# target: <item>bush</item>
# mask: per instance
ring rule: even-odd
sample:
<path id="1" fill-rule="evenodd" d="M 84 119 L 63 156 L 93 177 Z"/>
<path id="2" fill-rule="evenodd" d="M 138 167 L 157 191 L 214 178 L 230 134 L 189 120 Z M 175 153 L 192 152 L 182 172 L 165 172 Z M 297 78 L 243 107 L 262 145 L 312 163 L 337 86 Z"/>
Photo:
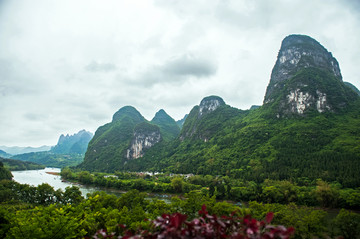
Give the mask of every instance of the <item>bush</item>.
<path id="1" fill-rule="evenodd" d="M 182 239 L 183 238 L 227 238 L 248 239 L 252 238 L 257 239 L 263 239 L 280 238 L 287 239 L 294 233 L 294 229 L 292 227 L 288 228 L 281 226 L 273 226 L 269 225 L 273 217 L 273 213 L 268 213 L 266 217 L 265 221 L 258 221 L 250 216 L 249 215 L 241 218 L 234 215 L 218 217 L 215 215 L 209 215 L 204 204 L 199 212 L 200 217 L 196 218 L 191 221 L 186 221 L 188 215 L 177 213 L 171 215 L 167 214 L 164 214 L 152 222 L 153 227 L 149 230 L 139 230 L 134 235 L 130 230 L 126 230 L 117 238 L 128 239 L 143 238 L 147 239 L 164 238 Z M 93 238 L 114 238 L 116 237 L 115 233 L 108 234 L 105 230 L 99 230 Z M 122 225 L 121 228 L 123 229 L 126 227 Z"/>

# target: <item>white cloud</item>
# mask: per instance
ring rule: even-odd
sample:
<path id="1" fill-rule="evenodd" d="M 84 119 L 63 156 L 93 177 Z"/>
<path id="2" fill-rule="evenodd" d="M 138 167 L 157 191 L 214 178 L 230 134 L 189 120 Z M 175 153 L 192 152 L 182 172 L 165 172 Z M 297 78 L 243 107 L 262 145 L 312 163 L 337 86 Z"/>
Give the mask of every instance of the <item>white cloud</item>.
<path id="1" fill-rule="evenodd" d="M 109 0 L 105 1 L 95 0 L 62 1 L 48 0 L 0 1 L 0 119 L 0 145 L 35 146 L 45 144 L 55 144 L 61 133 L 74 133 L 84 128 L 93 131 L 99 126 L 110 121 L 113 114 L 124 105 L 134 105 L 149 121 L 161 107 L 176 119 L 180 119 L 207 95 L 219 95 L 231 106 L 246 109 L 255 104 L 261 104 L 282 39 L 289 34 L 297 33 L 310 35 L 326 47 L 339 61 L 344 80 L 360 88 L 358 74 L 360 37 L 358 32 L 360 19 L 358 1 L 353 0 L 305 1 L 297 0 L 293 1 L 279 0 L 272 1 L 198 0 L 189 2 L 178 0 L 129 0 L 123 1 Z"/>

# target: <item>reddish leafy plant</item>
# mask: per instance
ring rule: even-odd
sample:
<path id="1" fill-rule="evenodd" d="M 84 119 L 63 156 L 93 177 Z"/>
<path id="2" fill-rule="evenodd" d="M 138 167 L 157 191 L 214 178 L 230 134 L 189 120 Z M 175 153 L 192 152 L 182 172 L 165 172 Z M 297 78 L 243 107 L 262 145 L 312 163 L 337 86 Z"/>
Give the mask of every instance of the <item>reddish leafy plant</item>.
<path id="1" fill-rule="evenodd" d="M 196 218 L 191 221 L 186 221 L 187 215 L 176 213 L 171 215 L 165 214 L 151 222 L 153 226 L 151 231 L 147 230 L 140 230 L 134 234 L 127 229 L 122 236 L 118 236 L 117 238 L 126 239 L 138 239 L 142 238 L 147 239 L 173 238 L 178 239 L 196 238 L 203 239 L 223 238 L 238 239 L 273 239 L 277 238 L 282 239 L 288 239 L 294 232 L 294 227 L 287 228 L 283 226 L 274 226 L 270 225 L 274 215 L 272 212 L 268 213 L 264 221 L 259 221 L 253 218 L 249 215 L 242 218 L 233 213 L 229 216 L 224 216 L 218 217 L 215 215 L 209 215 L 204 204 L 199 212 L 199 218 Z M 116 238 L 114 233 L 107 234 L 105 230 L 99 230 L 93 238 Z M 121 227 L 125 228 L 122 224 Z"/>

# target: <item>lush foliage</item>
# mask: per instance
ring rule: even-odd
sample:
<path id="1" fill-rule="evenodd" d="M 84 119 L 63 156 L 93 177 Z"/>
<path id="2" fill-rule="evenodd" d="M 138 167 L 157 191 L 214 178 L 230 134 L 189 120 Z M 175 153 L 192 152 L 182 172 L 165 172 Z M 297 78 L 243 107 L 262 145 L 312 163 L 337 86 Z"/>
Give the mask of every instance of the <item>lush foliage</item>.
<path id="1" fill-rule="evenodd" d="M 82 162 L 83 160 L 84 155 L 82 154 L 60 154 L 54 153 L 50 151 L 45 151 L 41 152 L 35 152 L 16 155 L 11 158 L 13 159 L 31 162 L 38 164 L 44 165 L 50 167 L 58 167 L 60 168 L 68 166 L 75 166 Z"/>
<path id="2" fill-rule="evenodd" d="M 126 191 L 133 189 L 155 193 L 174 193 L 179 194 L 184 193 L 188 193 L 193 190 L 199 190 L 221 200 L 226 199 L 241 202 L 255 201 L 267 203 L 279 203 L 283 204 L 294 203 L 298 205 L 314 206 L 318 206 L 330 208 L 339 208 L 360 209 L 360 189 L 344 188 L 338 183 L 330 183 L 320 180 L 316 180 L 312 181 L 306 178 L 302 178 L 302 182 L 296 183 L 284 180 L 280 181 L 274 180 L 266 180 L 262 183 L 257 183 L 253 181 L 247 182 L 225 176 L 223 177 L 219 176 L 215 177 L 210 175 L 179 175 L 159 174 L 151 176 L 143 173 L 129 173 L 117 172 L 111 175 L 100 173 L 92 173 L 85 171 L 74 171 L 68 168 L 64 168 L 60 175 L 67 180 L 79 182 L 83 184 L 101 187 L 113 188 Z"/>
<path id="3" fill-rule="evenodd" d="M 12 171 L 25 170 L 45 169 L 45 166 L 36 163 L 24 161 L 12 159 L 8 159 L 0 158 L 0 162 L 2 162 L 6 168 Z"/>
<path id="4" fill-rule="evenodd" d="M 159 126 L 161 133 L 162 136 L 165 141 L 169 141 L 174 139 L 178 136 L 180 132 L 180 128 L 179 127 L 173 118 L 172 118 L 163 110 L 161 110 L 156 113 L 154 118 L 150 122 L 158 126 Z"/>
<path id="5" fill-rule="evenodd" d="M 171 214 L 173 215 L 165 214 L 151 222 L 153 227 L 152 230 L 142 230 L 135 235 L 130 231 L 124 231 L 124 236 L 120 236 L 117 238 L 142 238 L 149 239 L 166 238 L 181 239 L 192 238 L 205 239 L 220 238 L 243 239 L 262 239 L 280 238 L 287 239 L 293 234 L 294 230 L 292 227 L 288 228 L 281 226 L 277 226 L 277 227 L 269 225 L 273 217 L 273 213 L 267 213 L 265 221 L 258 221 L 249 215 L 242 217 L 235 216 L 235 213 L 229 216 L 223 216 L 219 217 L 215 215 L 209 215 L 206 209 L 206 205 L 203 205 L 201 210 L 198 213 L 200 217 L 196 218 L 191 221 L 186 221 L 187 215 L 179 213 Z M 103 237 L 113 238 L 115 234 L 107 234 L 106 231 L 100 230 L 95 236 L 95 238 L 105 238 Z"/>
<path id="6" fill-rule="evenodd" d="M 93 170 L 95 167 L 98 171 L 107 172 L 113 172 L 116 170 L 124 170 L 127 162 L 126 155 L 134 136 L 134 132 L 160 132 L 163 140 L 157 144 L 162 144 L 175 138 L 179 132 L 179 128 L 174 120 L 163 111 L 158 112 L 151 122 L 147 121 L 135 108 L 128 106 L 122 108 L 114 114 L 112 122 L 99 127 L 89 144 L 84 161 L 79 167 L 88 170 Z"/>
<path id="7" fill-rule="evenodd" d="M 2 162 L 0 162 L 0 180 L 5 180 L 3 179 L 10 180 L 11 180 L 13 176 L 10 171 L 6 168 L 4 166 Z"/>
<path id="8" fill-rule="evenodd" d="M 247 112 L 238 112 L 232 108 L 224 106 L 219 108 L 202 119 L 201 124 L 197 125 L 191 113 L 187 119 L 181 134 L 185 133 L 189 129 L 196 129 L 194 134 L 189 138 L 179 139 L 166 143 L 156 145 L 148 150 L 144 157 L 134 160 L 128 161 L 124 168 L 131 171 L 154 171 L 178 173 L 190 173 L 206 175 L 225 175 L 246 181 L 262 182 L 266 179 L 279 180 L 290 180 L 299 183 L 304 176 L 312 180 L 320 179 L 331 182 L 336 181 L 347 187 L 360 187 L 360 145 L 360 122 L 359 118 L 360 112 L 360 102 L 356 101 L 354 106 L 349 107 L 347 112 L 337 114 L 331 113 L 313 113 L 312 117 L 270 118 L 264 113 L 266 109 L 261 108 Z"/>
<path id="9" fill-rule="evenodd" d="M 0 211 L 0 238 L 74 238 L 91 237 L 101 230 L 109 235 L 124 235 L 124 229 L 118 225 L 126 225 L 126 229 L 134 233 L 140 229 L 143 233 L 152 231 L 153 235 L 174 232 L 191 229 L 193 233 L 201 233 L 214 227 L 213 233 L 226 233 L 231 236 L 235 233 L 249 233 L 251 229 L 255 233 L 260 233 L 286 231 L 278 227 L 270 228 L 257 221 L 267 217 L 268 212 L 273 212 L 274 217 L 272 223 L 276 225 L 283 225 L 288 228 L 293 226 L 295 230 L 294 238 L 307 238 L 343 235 L 347 238 L 356 238 L 360 223 L 358 214 L 342 210 L 331 222 L 326 211 L 313 209 L 308 207 L 301 207 L 294 204 L 285 205 L 277 204 L 265 204 L 254 202 L 250 202 L 247 208 L 242 208 L 226 202 L 217 202 L 214 197 L 199 191 L 195 191 L 185 194 L 183 198 L 173 197 L 169 203 L 157 199 L 149 200 L 146 194 L 135 190 L 130 191 L 118 197 L 100 192 L 89 194 L 87 199 L 82 198 L 79 189 L 75 187 L 67 188 L 64 193 L 45 184 L 34 187 L 19 184 L 9 181 L 2 181 L 0 185 L 1 204 Z M 160 228 L 154 229 L 149 221 L 154 221 Z M 176 229 L 172 220 L 179 220 Z M 228 215 L 224 217 L 214 217 L 209 215 Z M 185 220 L 185 214 L 188 221 L 184 224 L 180 223 Z M 200 212 L 202 205 L 207 205 Z M 163 215 L 163 219 L 159 219 L 159 215 Z M 250 213 L 254 219 L 249 218 Z M 257 230 L 261 227 L 265 230 Z M 164 218 L 172 222 L 167 222 Z M 267 220 L 269 223 L 270 215 Z"/>

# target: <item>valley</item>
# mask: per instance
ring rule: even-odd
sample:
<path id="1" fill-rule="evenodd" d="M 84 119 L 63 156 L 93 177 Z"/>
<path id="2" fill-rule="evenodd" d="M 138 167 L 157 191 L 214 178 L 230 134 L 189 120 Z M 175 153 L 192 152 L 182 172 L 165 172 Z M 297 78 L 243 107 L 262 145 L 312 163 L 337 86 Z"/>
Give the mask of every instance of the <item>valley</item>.
<path id="1" fill-rule="evenodd" d="M 154 220 L 163 213 L 191 219 L 210 214 L 239 216 L 243 220 L 250 213 L 254 218 L 285 226 L 283 238 L 289 238 L 294 233 L 293 238 L 323 238 L 343 235 L 347 238 L 359 238 L 360 216 L 357 212 L 360 208 L 360 97 L 357 88 L 343 81 L 339 64 L 329 51 L 313 38 L 303 35 L 288 35 L 282 42 L 264 98 L 263 105 L 245 111 L 228 105 L 220 96 L 211 95 L 204 98 L 180 121 L 176 121 L 162 109 L 149 121 L 133 106 L 124 106 L 114 113 L 111 121 L 99 127 L 94 135 L 84 130 L 72 136 L 61 135 L 57 145 L 48 151 L 18 155 L 13 157 L 23 161 L 28 160 L 48 166 L 62 167 L 61 174 L 62 179 L 95 187 L 128 191 L 119 197 L 101 192 L 91 192 L 86 199 L 82 197 L 79 188 L 74 187 L 55 190 L 50 185 L 42 184 L 35 186 L 23 185 L 6 180 L 1 187 L 1 200 L 6 206 L 0 215 L 10 226 L 9 235 L 18 235 L 26 220 L 40 226 L 31 220 L 33 212 L 45 217 L 54 212 L 57 218 L 64 219 L 68 223 L 52 222 L 45 231 L 51 233 L 51 227 L 67 227 L 74 237 L 88 237 L 109 232 L 118 235 L 125 233 L 123 223 L 133 233 L 141 227 L 152 231 L 149 220 Z M 145 201 L 146 193 L 175 195 L 166 203 L 160 200 Z M 18 213 L 22 216 L 15 219 L 12 202 L 19 208 Z M 6 168 L 2 167 L 4 179 L 11 178 Z M 30 223 L 23 227 L 30 233 L 33 229 Z M 335 209 L 337 214 L 329 216 L 327 211 Z M 229 200 L 238 204 L 225 202 Z"/>

